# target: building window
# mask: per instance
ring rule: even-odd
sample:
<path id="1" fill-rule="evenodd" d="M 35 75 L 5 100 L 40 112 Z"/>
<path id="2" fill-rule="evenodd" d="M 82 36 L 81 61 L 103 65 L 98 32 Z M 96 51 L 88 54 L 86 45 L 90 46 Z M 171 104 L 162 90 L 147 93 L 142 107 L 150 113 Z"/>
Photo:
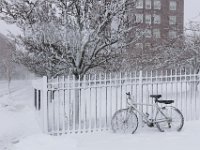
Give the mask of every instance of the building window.
<path id="1" fill-rule="evenodd" d="M 143 49 L 143 43 L 136 43 L 135 45 L 137 49 Z"/>
<path id="2" fill-rule="evenodd" d="M 155 15 L 153 16 L 154 22 L 154 24 L 160 24 L 161 22 L 161 20 L 160 15 Z"/>
<path id="3" fill-rule="evenodd" d="M 153 37 L 156 38 L 160 38 L 160 30 L 158 29 L 153 29 Z"/>
<path id="4" fill-rule="evenodd" d="M 161 8 L 161 4 L 160 0 L 154 0 L 154 9 L 160 10 Z"/>
<path id="5" fill-rule="evenodd" d="M 169 5 L 169 9 L 172 10 L 176 10 L 177 5 L 176 1 L 170 1 Z"/>
<path id="6" fill-rule="evenodd" d="M 177 35 L 176 31 L 170 30 L 169 33 L 169 38 L 172 39 L 177 37 Z"/>
<path id="7" fill-rule="evenodd" d="M 150 29 L 146 29 L 144 34 L 146 38 L 151 38 L 152 37 L 151 32 L 151 30 Z"/>
<path id="8" fill-rule="evenodd" d="M 147 9 L 151 9 L 151 0 L 146 0 L 145 7 Z"/>
<path id="9" fill-rule="evenodd" d="M 145 48 L 151 48 L 151 43 L 145 43 Z"/>
<path id="10" fill-rule="evenodd" d="M 169 16 L 169 25 L 175 25 L 176 23 L 176 16 Z"/>
<path id="11" fill-rule="evenodd" d="M 136 23 L 143 23 L 143 14 L 135 14 L 136 19 Z"/>
<path id="12" fill-rule="evenodd" d="M 146 15 L 145 18 L 145 23 L 147 24 L 151 24 L 151 15 Z"/>
<path id="13" fill-rule="evenodd" d="M 136 3 L 136 8 L 141 9 L 143 9 L 143 0 L 138 0 Z"/>

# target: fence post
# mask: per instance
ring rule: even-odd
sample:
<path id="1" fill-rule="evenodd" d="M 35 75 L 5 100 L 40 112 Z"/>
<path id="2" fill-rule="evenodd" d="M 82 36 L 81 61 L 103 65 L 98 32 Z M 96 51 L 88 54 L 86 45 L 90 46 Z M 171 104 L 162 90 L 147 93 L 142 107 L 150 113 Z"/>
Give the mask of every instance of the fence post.
<path id="1" fill-rule="evenodd" d="M 143 78 L 142 71 L 143 70 L 139 71 L 139 103 L 142 104 L 143 102 Z M 143 126 L 142 122 L 143 118 L 141 115 L 139 118 L 139 122 L 141 126 L 142 125 Z M 143 106 L 142 105 L 140 106 L 139 107 L 140 112 L 143 112 Z"/>
<path id="2" fill-rule="evenodd" d="M 43 110 L 43 120 L 42 118 L 43 126 L 43 131 L 44 133 L 48 133 L 48 125 L 47 118 L 48 120 L 47 116 L 48 118 L 47 113 L 47 108 L 48 110 L 47 106 L 48 108 L 47 92 L 47 76 L 43 76 L 43 80 L 42 83 L 43 81 L 42 86 L 43 84 L 42 91 L 42 95 L 43 93 L 42 98 L 42 102 L 43 108 L 42 106 Z"/>

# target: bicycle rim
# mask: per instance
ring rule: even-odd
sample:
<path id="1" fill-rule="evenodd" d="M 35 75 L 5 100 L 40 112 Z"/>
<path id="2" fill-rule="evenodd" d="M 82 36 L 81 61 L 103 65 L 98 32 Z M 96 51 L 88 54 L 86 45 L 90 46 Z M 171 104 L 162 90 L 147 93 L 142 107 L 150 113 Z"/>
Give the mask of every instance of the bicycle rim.
<path id="1" fill-rule="evenodd" d="M 138 119 L 135 113 L 132 111 L 128 109 L 123 109 L 119 110 L 113 115 L 111 123 L 112 128 L 113 132 L 118 133 L 134 133 L 136 130 L 138 126 Z"/>
<path id="2" fill-rule="evenodd" d="M 168 131 L 180 131 L 182 128 L 184 123 L 184 119 L 182 114 L 177 108 L 170 106 L 166 106 L 168 107 L 164 107 L 161 109 L 164 114 L 164 115 L 160 112 L 157 113 L 156 120 L 157 123 L 156 124 L 158 128 L 161 132 Z M 170 120 L 166 120 L 166 116 L 168 119 Z"/>

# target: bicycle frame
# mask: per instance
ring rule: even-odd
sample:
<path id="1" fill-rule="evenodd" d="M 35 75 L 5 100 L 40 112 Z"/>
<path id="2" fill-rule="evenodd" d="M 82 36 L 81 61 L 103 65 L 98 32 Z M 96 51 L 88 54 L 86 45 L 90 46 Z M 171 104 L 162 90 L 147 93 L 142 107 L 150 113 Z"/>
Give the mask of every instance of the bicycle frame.
<path id="1" fill-rule="evenodd" d="M 132 102 L 132 104 L 127 101 L 128 103 L 128 107 L 133 108 L 144 120 L 145 121 L 148 123 L 155 123 L 169 121 L 169 123 L 171 119 L 166 116 L 162 111 L 162 109 L 161 111 L 162 107 L 160 107 L 157 103 L 151 104 L 138 103 Z M 139 106 L 146 106 L 155 108 L 153 110 L 152 118 L 149 119 L 147 115 L 142 111 L 139 111 L 141 110 L 136 107 Z M 157 121 L 156 120 L 156 116 L 159 111 L 162 115 L 163 115 L 165 119 Z M 129 98 L 127 99 L 131 100 L 133 99 Z M 156 114 L 155 112 L 156 109 Z"/>

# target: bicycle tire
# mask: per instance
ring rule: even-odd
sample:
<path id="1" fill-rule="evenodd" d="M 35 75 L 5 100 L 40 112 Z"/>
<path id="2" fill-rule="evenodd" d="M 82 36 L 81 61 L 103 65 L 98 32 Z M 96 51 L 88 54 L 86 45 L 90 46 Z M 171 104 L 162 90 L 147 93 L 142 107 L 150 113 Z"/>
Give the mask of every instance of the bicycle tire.
<path id="1" fill-rule="evenodd" d="M 158 130 L 162 132 L 167 131 L 172 131 L 176 130 L 177 131 L 181 131 L 183 127 L 184 123 L 184 118 L 180 110 L 172 106 L 165 106 L 167 107 L 162 107 L 161 109 L 164 114 L 169 118 L 170 118 L 170 121 L 166 121 L 168 120 L 161 122 L 158 121 L 166 118 L 164 116 L 159 110 L 158 113 L 156 115 L 155 123 L 157 128 L 158 128 Z"/>
<path id="2" fill-rule="evenodd" d="M 111 123 L 112 131 L 115 133 L 132 133 L 132 134 L 137 130 L 138 126 L 138 118 L 136 114 L 129 108 L 125 109 L 121 109 L 115 112 L 115 113 L 112 118 Z"/>

